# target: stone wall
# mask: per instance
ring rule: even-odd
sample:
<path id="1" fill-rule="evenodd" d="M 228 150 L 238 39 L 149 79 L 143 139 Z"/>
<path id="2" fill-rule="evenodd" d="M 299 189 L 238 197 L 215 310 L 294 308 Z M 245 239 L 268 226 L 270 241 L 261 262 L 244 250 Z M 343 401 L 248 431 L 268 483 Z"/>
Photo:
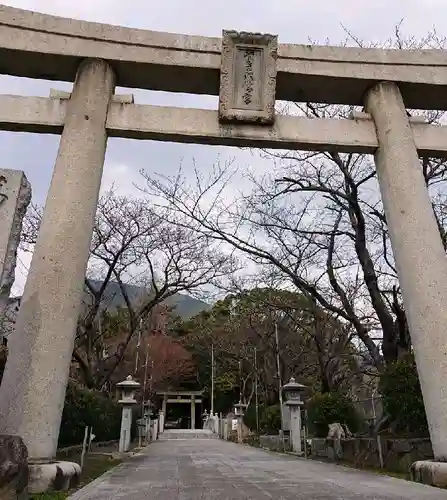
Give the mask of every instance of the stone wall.
<path id="1" fill-rule="evenodd" d="M 290 447 L 289 436 L 284 436 L 284 445 L 282 438 L 278 435 L 264 435 L 259 437 L 259 443 L 260 447 L 273 451 L 290 451 Z"/>
<path id="2" fill-rule="evenodd" d="M 347 462 L 359 467 L 368 467 L 379 468 L 380 464 L 377 439 L 373 438 L 358 438 L 347 440 L 342 440 L 338 443 L 333 440 L 328 440 L 321 438 L 313 438 L 311 446 L 311 456 L 314 458 L 323 458 L 335 461 L 342 461 Z M 433 459 L 433 453 L 431 444 L 429 439 L 399 439 L 385 438 L 381 437 L 380 441 L 385 468 L 391 471 L 402 472 L 408 472 L 411 466 L 415 461 Z"/>
<path id="3" fill-rule="evenodd" d="M 76 445 L 57 449 L 57 454 L 58 458 L 66 457 L 71 457 L 77 454 L 81 454 L 82 452 L 83 445 Z M 91 442 L 90 453 L 99 452 L 104 448 L 116 445 L 117 450 L 118 448 L 119 440 L 110 440 L 112 441 L 98 442 Z"/>

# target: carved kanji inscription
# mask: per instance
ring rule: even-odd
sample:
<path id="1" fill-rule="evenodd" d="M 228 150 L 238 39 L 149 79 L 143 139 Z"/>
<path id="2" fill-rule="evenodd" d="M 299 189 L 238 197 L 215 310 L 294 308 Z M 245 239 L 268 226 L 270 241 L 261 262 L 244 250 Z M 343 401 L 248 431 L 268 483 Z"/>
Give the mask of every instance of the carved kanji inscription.
<path id="1" fill-rule="evenodd" d="M 223 122 L 240 122 L 266 124 L 272 124 L 274 120 L 276 81 L 277 36 L 268 34 L 249 33 L 232 31 L 223 31 L 221 73 L 219 101 L 219 120 Z"/>

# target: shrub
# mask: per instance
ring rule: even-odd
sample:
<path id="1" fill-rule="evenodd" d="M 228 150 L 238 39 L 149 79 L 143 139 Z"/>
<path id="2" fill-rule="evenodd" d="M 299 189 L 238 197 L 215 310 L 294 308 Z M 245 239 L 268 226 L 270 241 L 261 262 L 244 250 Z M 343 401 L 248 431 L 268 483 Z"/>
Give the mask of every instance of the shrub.
<path id="1" fill-rule="evenodd" d="M 84 438 L 85 426 L 91 426 L 95 435 L 95 442 L 106 441 L 119 439 L 121 420 L 121 409 L 117 402 L 109 399 L 100 393 L 84 388 L 80 387 L 74 383 L 69 382 L 67 389 L 59 437 L 58 447 L 64 447 L 74 445 L 82 444 Z"/>
<path id="2" fill-rule="evenodd" d="M 244 422 L 247 427 L 252 431 L 255 432 L 256 430 L 256 408 L 254 404 L 250 404 L 245 411 L 244 418 Z M 259 419 L 260 419 L 262 411 L 262 406 L 259 406 L 258 411 L 259 415 Z"/>
<path id="3" fill-rule="evenodd" d="M 380 378 L 379 388 L 382 395 L 384 408 L 391 421 L 391 426 L 395 432 L 401 434 L 425 436 L 428 434 L 428 427 L 423 400 L 416 367 L 413 356 L 410 355 L 387 366 Z"/>
<path id="4" fill-rule="evenodd" d="M 276 433 L 281 429 L 281 417 L 280 406 L 280 404 L 273 405 L 261 408 L 260 415 L 260 431 L 267 434 Z"/>
<path id="5" fill-rule="evenodd" d="M 281 428 L 280 409 L 279 404 L 268 406 L 266 407 L 261 404 L 258 409 L 259 415 L 259 429 L 261 434 L 276 434 Z M 244 423 L 251 431 L 256 432 L 256 409 L 254 403 L 246 409 L 244 416 Z"/>
<path id="6" fill-rule="evenodd" d="M 348 398 L 338 393 L 332 392 L 328 393 L 319 393 L 314 395 L 308 402 L 308 425 L 312 433 L 317 437 L 326 437 L 328 433 L 328 425 L 334 423 L 339 423 L 347 426 L 352 433 L 358 431 L 359 420 L 352 401 Z"/>

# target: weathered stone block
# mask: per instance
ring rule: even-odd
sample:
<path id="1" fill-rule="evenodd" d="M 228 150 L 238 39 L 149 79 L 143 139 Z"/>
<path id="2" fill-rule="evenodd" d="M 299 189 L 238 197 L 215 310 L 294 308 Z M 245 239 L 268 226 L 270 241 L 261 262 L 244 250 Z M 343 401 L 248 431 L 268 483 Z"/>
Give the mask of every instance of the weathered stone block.
<path id="1" fill-rule="evenodd" d="M 67 491 L 76 487 L 79 483 L 81 472 L 80 466 L 76 463 L 61 461 L 58 462 L 44 463 L 34 463 L 29 465 L 29 493 L 33 494 L 42 493 L 48 491 Z"/>
<path id="2" fill-rule="evenodd" d="M 447 487 L 447 462 L 425 461 L 417 461 L 411 467 L 411 476 L 414 481 L 429 485 L 443 488 Z"/>
<path id="3" fill-rule="evenodd" d="M 28 493 L 28 456 L 27 449 L 22 439 L 18 436 L 0 435 L 0 499 L 5 500 L 26 500 Z"/>
<path id="4" fill-rule="evenodd" d="M 276 84 L 277 36 L 269 34 L 251 33 L 224 30 L 222 37 L 222 49 L 220 83 L 219 104 L 219 121 L 224 122 L 231 122 L 269 124 L 274 122 Z"/>

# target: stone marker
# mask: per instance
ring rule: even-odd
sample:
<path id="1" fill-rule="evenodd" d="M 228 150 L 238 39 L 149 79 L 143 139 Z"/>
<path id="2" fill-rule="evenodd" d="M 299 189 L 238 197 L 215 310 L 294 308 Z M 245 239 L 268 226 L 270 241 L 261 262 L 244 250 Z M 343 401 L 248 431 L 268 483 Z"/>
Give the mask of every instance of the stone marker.
<path id="1" fill-rule="evenodd" d="M 272 124 L 274 120 L 276 83 L 277 35 L 252 33 L 223 30 L 219 101 L 219 121 L 224 122 L 255 123 L 260 124 Z"/>
<path id="2" fill-rule="evenodd" d="M 31 186 L 22 171 L 0 169 L 0 341 L 4 333 L 10 292 L 15 278 L 15 271 L 17 255 L 17 251 L 20 240 L 23 219 L 31 199 Z"/>

